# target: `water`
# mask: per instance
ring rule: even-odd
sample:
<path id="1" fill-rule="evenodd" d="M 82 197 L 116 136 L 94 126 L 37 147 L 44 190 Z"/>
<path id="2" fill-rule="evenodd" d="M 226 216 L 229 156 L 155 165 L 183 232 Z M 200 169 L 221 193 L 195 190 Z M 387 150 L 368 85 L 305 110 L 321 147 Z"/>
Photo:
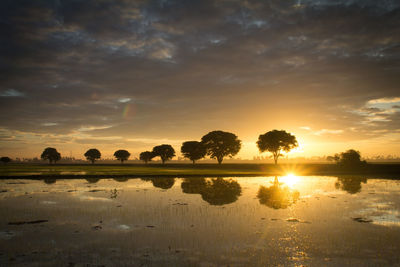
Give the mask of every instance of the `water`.
<path id="1" fill-rule="evenodd" d="M 185 179 L 179 178 L 130 179 L 22 180 L 0 180 L 0 266 L 213 266 L 266 266 L 270 265 L 309 266 L 385 266 L 400 266 L 400 181 L 357 177 L 307 177 L 288 176 L 279 178 L 269 177 Z"/>

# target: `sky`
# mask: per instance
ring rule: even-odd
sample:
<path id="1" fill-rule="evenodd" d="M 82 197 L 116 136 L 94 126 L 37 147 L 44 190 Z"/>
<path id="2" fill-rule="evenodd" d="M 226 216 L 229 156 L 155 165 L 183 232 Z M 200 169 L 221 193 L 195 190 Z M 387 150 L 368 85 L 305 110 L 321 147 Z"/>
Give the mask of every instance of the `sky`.
<path id="1" fill-rule="evenodd" d="M 141 152 L 160 144 L 171 144 L 178 153 L 183 141 L 198 140 L 213 129 L 234 132 L 242 142 L 242 149 L 237 157 L 250 159 L 260 155 L 255 143 L 259 135 L 274 129 L 285 130 L 295 135 L 300 146 L 289 157 L 305 157 L 329 155 L 352 148 L 361 151 L 363 156 L 386 155 L 400 155 L 400 2 L 396 0 L 290 0 L 253 1 L 233 0 L 159 0 L 155 1 L 69 0 L 1 0 L 0 6 L 0 155 L 15 157 L 39 157 L 45 147 L 55 147 L 62 155 L 82 158 L 87 149 L 97 147 L 104 157 L 111 157 L 116 149 L 127 149 L 135 158 Z"/>

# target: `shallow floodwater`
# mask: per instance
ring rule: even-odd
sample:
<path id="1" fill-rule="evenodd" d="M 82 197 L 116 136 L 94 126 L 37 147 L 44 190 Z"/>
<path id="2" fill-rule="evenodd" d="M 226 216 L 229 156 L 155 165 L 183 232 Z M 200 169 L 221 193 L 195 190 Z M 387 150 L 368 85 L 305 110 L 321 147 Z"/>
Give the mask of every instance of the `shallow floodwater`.
<path id="1" fill-rule="evenodd" d="M 271 265 L 298 266 L 400 266 L 400 180 L 370 179 L 359 177 L 307 177 L 287 176 L 276 179 L 271 177 L 221 178 L 163 178 L 125 179 L 25 180 L 0 180 L 0 266 L 222 266 L 267 266 Z"/>

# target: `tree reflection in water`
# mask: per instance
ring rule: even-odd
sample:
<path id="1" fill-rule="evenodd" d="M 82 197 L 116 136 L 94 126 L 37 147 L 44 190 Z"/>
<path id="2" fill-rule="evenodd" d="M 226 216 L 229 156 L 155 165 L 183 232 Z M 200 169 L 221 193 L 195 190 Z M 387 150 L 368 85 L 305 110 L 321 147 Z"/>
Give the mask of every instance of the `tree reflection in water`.
<path id="1" fill-rule="evenodd" d="M 276 176 L 274 183 L 271 187 L 260 186 L 257 195 L 257 199 L 258 197 L 260 203 L 274 209 L 284 209 L 295 203 L 299 198 L 299 191 L 291 189 L 287 186 L 282 183 L 279 183 Z"/>
<path id="2" fill-rule="evenodd" d="M 241 187 L 237 181 L 230 179 L 216 178 L 207 180 L 204 178 L 185 178 L 181 185 L 181 187 L 184 193 L 193 194 L 200 194 L 203 200 L 207 202 L 212 205 L 223 205 L 232 203 L 236 201 L 241 194 Z"/>
<path id="3" fill-rule="evenodd" d="M 362 183 L 366 184 L 367 182 L 367 178 L 363 177 L 349 177 L 345 176 L 343 177 L 337 177 L 337 180 L 335 184 L 335 188 L 338 189 L 345 191 L 351 194 L 355 194 L 360 192 L 362 188 L 361 182 Z"/>
<path id="4" fill-rule="evenodd" d="M 129 180 L 129 178 L 124 177 L 120 177 L 118 178 L 114 178 L 112 179 L 118 182 L 125 182 Z"/>
<path id="5" fill-rule="evenodd" d="M 97 178 L 86 178 L 87 182 L 90 183 L 96 183 L 101 179 Z"/>
<path id="6" fill-rule="evenodd" d="M 141 178 L 141 180 L 147 181 L 151 181 L 154 187 L 156 187 L 164 189 L 169 189 L 173 186 L 175 182 L 175 178 L 172 178 L 168 177 L 164 178 L 158 177 L 160 178 Z"/>
<path id="7" fill-rule="evenodd" d="M 44 183 L 48 184 L 52 184 L 56 183 L 56 179 L 54 178 L 46 178 L 45 180 L 44 178 Z"/>

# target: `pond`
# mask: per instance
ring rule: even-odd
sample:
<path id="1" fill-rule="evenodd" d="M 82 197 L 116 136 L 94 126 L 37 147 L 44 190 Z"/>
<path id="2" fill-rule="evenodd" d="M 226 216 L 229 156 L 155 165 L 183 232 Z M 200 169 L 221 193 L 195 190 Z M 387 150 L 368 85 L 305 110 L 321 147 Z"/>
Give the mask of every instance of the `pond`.
<path id="1" fill-rule="evenodd" d="M 400 265 L 400 180 L 371 179 L 355 176 L 344 177 L 300 176 L 289 175 L 284 177 L 199 178 L 155 178 L 113 179 L 29 180 L 17 179 L 0 181 L 0 266 L 232 266 L 304 265 L 321 266 Z"/>

